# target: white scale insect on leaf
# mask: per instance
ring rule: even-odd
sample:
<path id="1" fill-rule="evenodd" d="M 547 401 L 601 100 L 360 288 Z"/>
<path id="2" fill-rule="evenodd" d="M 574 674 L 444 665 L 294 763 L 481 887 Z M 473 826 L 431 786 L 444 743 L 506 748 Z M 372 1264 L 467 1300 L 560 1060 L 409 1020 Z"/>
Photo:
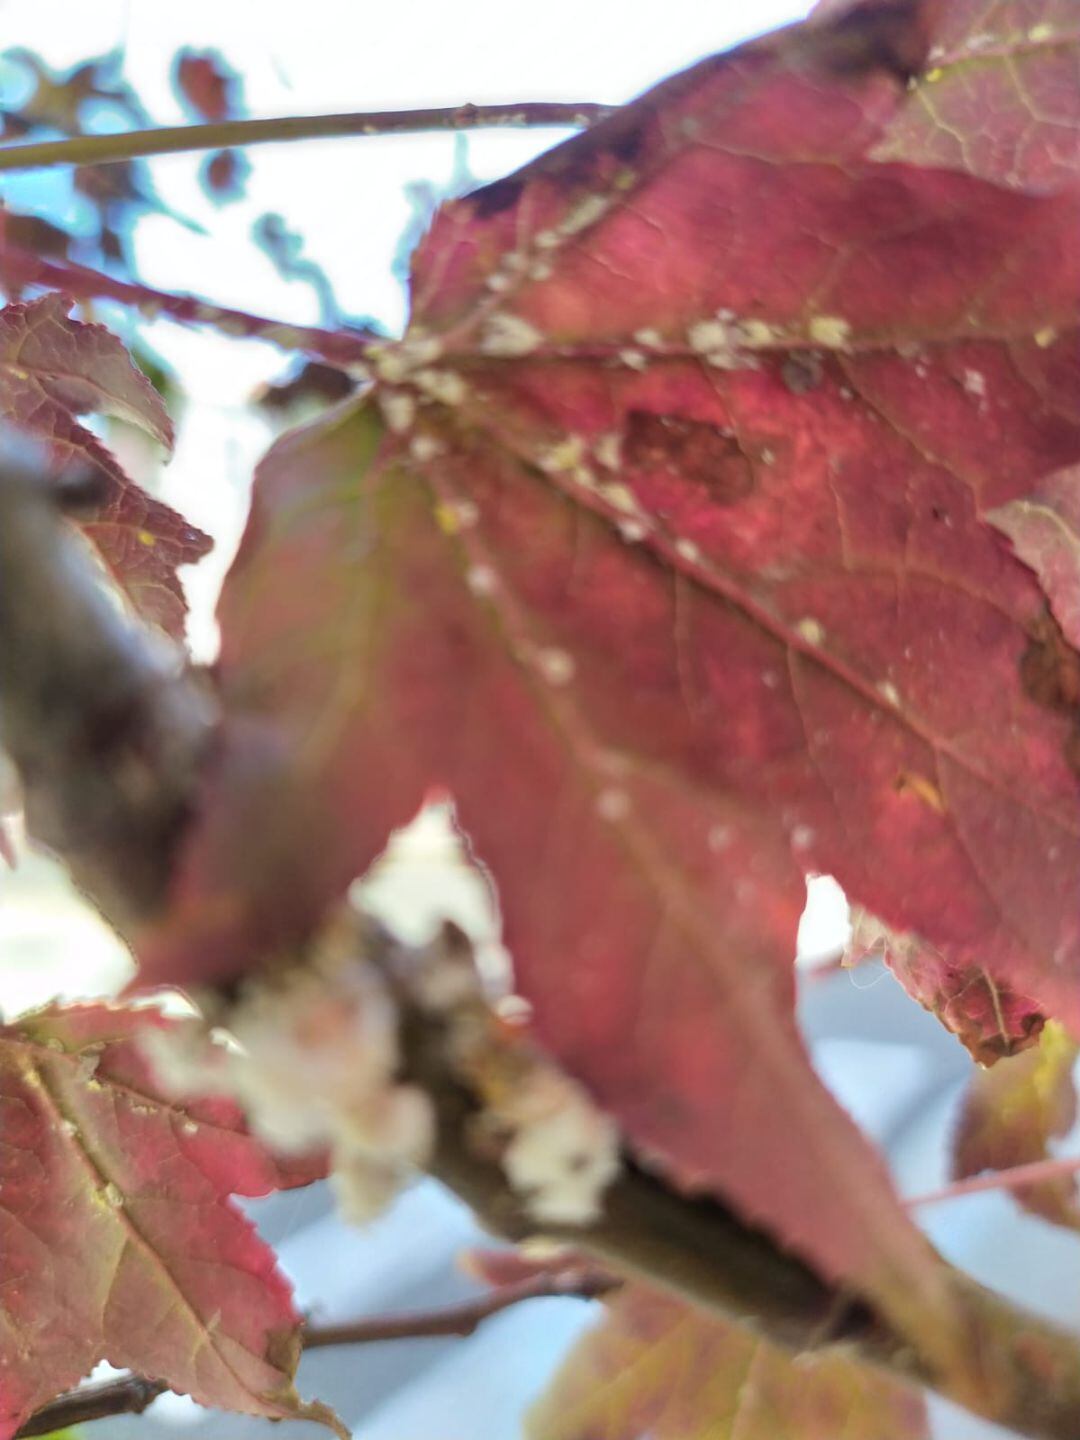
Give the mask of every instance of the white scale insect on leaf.
<path id="1" fill-rule="evenodd" d="M 495 312 L 487 318 L 480 337 L 479 346 L 481 353 L 493 357 L 519 357 L 533 353 L 543 342 L 544 336 L 532 323 L 520 316 L 506 312 Z"/>

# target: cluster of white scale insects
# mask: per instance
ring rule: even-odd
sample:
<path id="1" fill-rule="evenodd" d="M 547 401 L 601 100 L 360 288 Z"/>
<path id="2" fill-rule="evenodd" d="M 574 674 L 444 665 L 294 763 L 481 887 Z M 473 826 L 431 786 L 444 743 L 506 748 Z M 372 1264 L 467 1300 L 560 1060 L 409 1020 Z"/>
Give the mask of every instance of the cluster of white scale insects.
<path id="1" fill-rule="evenodd" d="M 251 1130 L 277 1154 L 299 1154 L 326 1147 L 331 1155 L 330 1181 L 343 1216 L 361 1224 L 379 1215 L 431 1157 L 435 1139 L 435 1109 L 423 1089 L 400 1081 L 400 1006 L 378 968 L 358 954 L 355 918 L 350 917 L 322 944 L 313 964 L 247 985 L 228 1015 L 228 1034 L 216 1032 L 213 1043 L 196 1025 L 149 1033 L 143 1042 L 162 1084 L 177 1098 L 210 1093 L 232 1097 L 244 1111 Z M 576 1082 L 531 1050 L 514 1060 L 514 1083 L 482 1098 L 482 1130 L 498 1139 L 498 1155 L 511 1188 L 537 1223 L 586 1225 L 599 1217 L 604 1191 L 620 1170 L 618 1129 Z M 411 1003 L 445 1020 L 450 1046 L 468 1070 L 474 1036 L 489 1044 L 491 1031 L 477 1019 L 489 1013 L 470 954 L 434 944 L 422 954 L 409 983 Z"/>

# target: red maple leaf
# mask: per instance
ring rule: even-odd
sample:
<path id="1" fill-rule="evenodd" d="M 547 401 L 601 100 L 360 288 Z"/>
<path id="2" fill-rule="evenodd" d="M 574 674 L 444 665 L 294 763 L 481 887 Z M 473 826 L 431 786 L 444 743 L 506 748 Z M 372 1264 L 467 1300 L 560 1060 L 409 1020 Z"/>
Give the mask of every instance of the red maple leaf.
<path id="1" fill-rule="evenodd" d="M 235 117 L 244 110 L 240 78 L 216 50 L 200 51 L 185 47 L 177 53 L 174 63 L 174 85 L 181 99 L 197 118 L 209 122 L 218 122 Z"/>
<path id="2" fill-rule="evenodd" d="M 145 376 L 135 367 L 121 342 L 103 327 L 69 319 L 70 301 L 53 293 L 33 302 L 12 304 L 0 310 L 0 415 L 23 431 L 44 440 L 57 467 L 82 462 L 98 476 L 101 495 L 82 525 L 137 611 L 170 632 L 181 636 L 186 606 L 176 568 L 199 560 L 211 547 L 210 539 L 168 506 L 143 491 L 126 474 L 106 446 L 75 417 L 88 413 L 115 415 L 143 429 L 166 447 L 172 447 L 173 428 L 160 397 Z"/>
<path id="3" fill-rule="evenodd" d="M 292 1384 L 300 1347 L 300 1318 L 271 1251 L 228 1197 L 233 1194 L 253 1196 L 309 1182 L 321 1172 L 318 1163 L 276 1163 L 246 1131 L 233 1103 L 212 1097 L 179 1103 L 164 1090 L 140 1053 L 138 1038 L 150 1030 L 177 1026 L 152 1010 L 92 1005 L 41 1011 L 0 1029 L 0 1109 L 5 1144 L 0 1149 L 0 1249 L 4 1257 L 4 1281 L 0 1289 L 0 1437 L 10 1437 L 32 1411 L 84 1377 L 102 1359 L 164 1382 L 206 1404 L 272 1417 L 297 1416 L 328 1420 L 328 1411 L 301 1403 Z"/>
<path id="4" fill-rule="evenodd" d="M 873 158 L 908 99 L 910 68 L 930 40 L 913 5 L 888 5 L 909 29 L 817 23 L 702 63 L 519 173 L 443 208 L 414 259 L 410 332 L 372 357 L 376 397 L 345 408 L 278 443 L 260 469 L 251 523 L 223 598 L 220 679 L 228 729 L 164 927 L 142 945 L 148 978 L 228 975 L 252 967 L 268 946 L 308 934 L 325 907 L 434 789 L 452 795 L 462 827 L 494 878 L 516 971 L 544 1042 L 622 1122 L 631 1144 L 681 1185 L 712 1190 L 816 1263 L 875 1295 L 902 1324 L 926 1325 L 936 1272 L 867 1147 L 813 1076 L 793 1028 L 791 963 L 804 872 L 825 871 L 886 922 L 923 937 L 960 975 L 977 962 L 1000 984 L 1080 1024 L 1080 791 L 1071 657 L 1030 574 L 982 517 L 1080 456 L 1078 195 L 1021 193 L 963 175 Z"/>

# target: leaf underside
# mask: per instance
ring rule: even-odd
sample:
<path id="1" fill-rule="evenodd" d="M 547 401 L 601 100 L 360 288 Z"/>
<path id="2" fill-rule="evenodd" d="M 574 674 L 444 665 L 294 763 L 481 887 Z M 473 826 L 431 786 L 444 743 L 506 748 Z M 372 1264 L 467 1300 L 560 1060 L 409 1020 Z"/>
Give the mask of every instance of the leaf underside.
<path id="1" fill-rule="evenodd" d="M 952 1178 L 961 1180 L 987 1170 L 1001 1171 L 1047 1159 L 1052 1141 L 1063 1139 L 1075 1124 L 1077 1107 L 1074 1073 L 1079 1047 L 1056 1022 L 1045 1027 L 1038 1047 L 991 1069 L 976 1071 L 970 1079 L 952 1139 Z M 1022 1206 L 1045 1219 L 1072 1229 L 1080 1229 L 1080 1202 L 1075 1175 L 1064 1175 L 1016 1188 L 1015 1197 Z"/>
<path id="2" fill-rule="evenodd" d="M 530 1440 L 742 1440 L 905 1440 L 919 1440 L 927 1434 L 924 1404 L 920 1396 L 841 1356 L 795 1358 L 735 1326 L 706 1319 L 683 1305 L 638 1287 L 625 1289 L 607 1307 L 608 1313 L 577 1345 L 527 1420 Z"/>

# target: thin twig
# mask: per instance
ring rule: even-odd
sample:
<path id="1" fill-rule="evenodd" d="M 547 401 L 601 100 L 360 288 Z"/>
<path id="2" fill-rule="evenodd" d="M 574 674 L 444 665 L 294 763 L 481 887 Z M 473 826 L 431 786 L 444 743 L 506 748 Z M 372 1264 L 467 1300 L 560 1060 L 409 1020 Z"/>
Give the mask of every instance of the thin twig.
<path id="1" fill-rule="evenodd" d="M 935 1191 L 906 1199 L 904 1203 L 910 1209 L 983 1192 L 1020 1189 L 1047 1181 L 1075 1175 L 1080 1169 L 1080 1157 L 1063 1157 L 1032 1162 L 995 1172 L 955 1181 Z"/>
<path id="2" fill-rule="evenodd" d="M 533 1299 L 550 1298 L 596 1299 L 614 1290 L 620 1282 L 605 1272 L 575 1265 L 563 1271 L 540 1273 L 496 1288 L 464 1302 L 438 1309 L 399 1316 L 374 1317 L 342 1324 L 306 1327 L 303 1337 L 304 1349 L 409 1339 L 470 1336 L 487 1319 L 507 1309 Z M 131 1375 L 68 1392 L 38 1410 L 17 1432 L 16 1440 L 24 1440 L 86 1422 L 128 1414 L 140 1414 L 169 1387 L 162 1382 Z"/>
<path id="3" fill-rule="evenodd" d="M 0 215 L 0 283 L 11 292 L 32 285 L 58 290 L 75 300 L 108 299 L 133 307 L 146 319 L 155 319 L 162 315 L 178 323 L 210 327 L 230 337 L 264 340 L 284 349 L 315 355 L 332 365 L 347 366 L 363 361 L 371 342 L 380 338 L 372 332 L 345 330 L 333 331 L 287 322 L 230 307 L 217 305 L 193 296 L 162 291 L 138 282 L 123 281 L 69 260 L 51 260 L 2 239 L 2 219 Z"/>
<path id="4" fill-rule="evenodd" d="M 457 131 L 490 127 L 585 127 L 610 114 L 614 107 L 588 102 L 527 102 L 515 104 L 464 105 L 407 110 L 341 113 L 224 121 L 207 124 L 155 128 L 103 135 L 82 135 L 56 141 L 25 143 L 0 147 L 0 172 L 64 165 L 110 164 L 143 157 L 303 139 L 408 134 L 438 130 Z"/>
<path id="5" fill-rule="evenodd" d="M 605 1271 L 577 1267 L 564 1272 L 540 1273 L 496 1288 L 474 1299 L 440 1309 L 394 1317 L 379 1317 L 332 1326 L 310 1327 L 304 1332 L 304 1349 L 359 1343 L 366 1344 L 392 1340 L 472 1335 L 483 1321 L 508 1308 L 532 1299 L 549 1298 L 595 1299 L 611 1292 L 621 1283 Z"/>

